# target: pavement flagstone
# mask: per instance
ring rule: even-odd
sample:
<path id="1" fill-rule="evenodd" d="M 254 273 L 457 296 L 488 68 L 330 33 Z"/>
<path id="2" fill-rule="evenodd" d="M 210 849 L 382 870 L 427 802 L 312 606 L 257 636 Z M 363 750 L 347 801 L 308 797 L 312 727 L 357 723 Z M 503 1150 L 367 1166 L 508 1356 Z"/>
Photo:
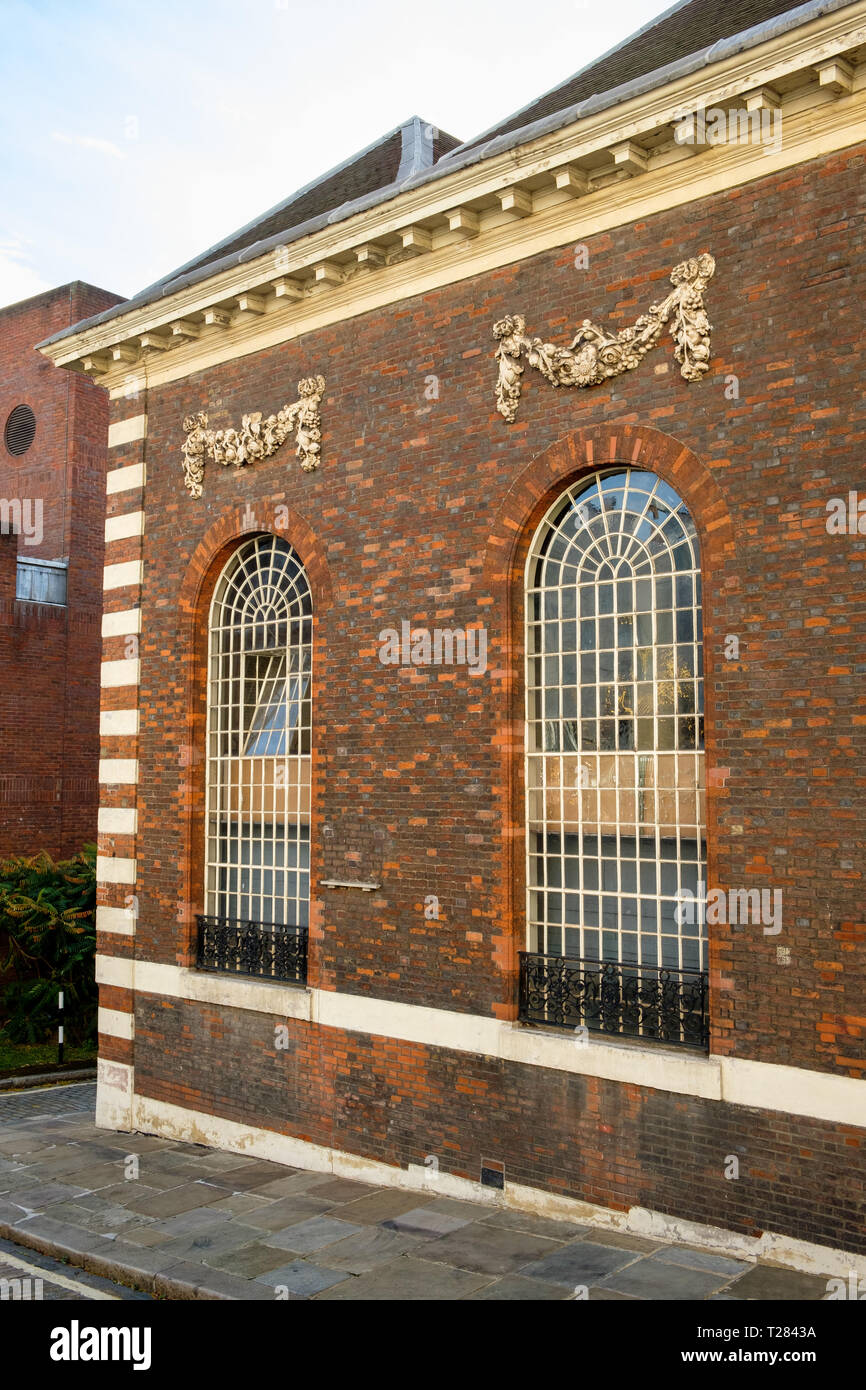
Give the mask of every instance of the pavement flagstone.
<path id="1" fill-rule="evenodd" d="M 829 1274 L 809 1274 L 570 1221 L 560 1221 L 496 1205 L 437 1196 L 433 1178 L 421 1192 L 387 1188 L 168 1139 L 96 1129 L 93 1119 L 96 1086 L 88 1082 L 0 1096 L 0 1240 L 15 1241 L 19 1259 L 62 1259 L 97 1290 L 99 1277 L 164 1297 L 227 1299 L 558 1301 L 577 1298 L 592 1300 L 821 1300 L 827 1298 Z M 52 1297 L 75 1297 L 68 1282 L 56 1285 Z"/>

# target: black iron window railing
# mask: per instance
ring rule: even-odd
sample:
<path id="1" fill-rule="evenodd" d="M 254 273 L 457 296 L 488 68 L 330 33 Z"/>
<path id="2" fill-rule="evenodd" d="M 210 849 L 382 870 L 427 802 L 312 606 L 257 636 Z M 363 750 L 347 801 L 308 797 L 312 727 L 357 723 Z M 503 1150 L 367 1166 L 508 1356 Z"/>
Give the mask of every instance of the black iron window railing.
<path id="1" fill-rule="evenodd" d="M 673 1045 L 707 1049 L 709 1040 L 707 972 L 696 970 L 684 970 L 526 953 L 520 955 L 519 1020 L 569 1029 L 584 1027 L 590 1032 L 655 1041 Z"/>
<path id="2" fill-rule="evenodd" d="M 198 969 L 302 984 L 306 982 L 308 930 L 304 927 L 264 924 L 251 921 L 199 915 L 197 919 L 197 965 Z"/>

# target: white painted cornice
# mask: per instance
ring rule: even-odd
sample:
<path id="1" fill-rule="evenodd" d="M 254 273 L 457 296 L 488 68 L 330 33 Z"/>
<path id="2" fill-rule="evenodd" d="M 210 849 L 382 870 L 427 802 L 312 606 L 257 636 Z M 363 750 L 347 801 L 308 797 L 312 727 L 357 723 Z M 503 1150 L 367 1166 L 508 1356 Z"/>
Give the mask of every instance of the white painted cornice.
<path id="1" fill-rule="evenodd" d="M 117 395 L 127 390 L 131 375 L 147 386 L 156 386 L 413 295 L 720 191 L 860 141 L 866 133 L 866 0 L 862 0 L 748 50 L 504 152 L 425 181 L 381 203 L 283 246 L 273 237 L 259 256 L 225 266 L 205 279 L 41 347 L 56 364 L 85 372 Z M 781 110 L 783 139 L 779 151 L 752 144 L 718 144 L 697 149 L 675 143 L 672 128 L 685 112 L 700 107 L 744 111 L 762 106 Z"/>

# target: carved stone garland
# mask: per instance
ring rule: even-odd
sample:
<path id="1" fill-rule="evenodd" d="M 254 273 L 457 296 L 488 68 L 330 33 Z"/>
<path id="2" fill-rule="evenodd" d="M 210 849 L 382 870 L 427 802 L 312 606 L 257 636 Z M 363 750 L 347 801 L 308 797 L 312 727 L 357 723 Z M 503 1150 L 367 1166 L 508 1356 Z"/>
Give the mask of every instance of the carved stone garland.
<path id="1" fill-rule="evenodd" d="M 263 420 L 261 412 L 242 416 L 241 429 L 212 430 L 208 428 L 208 414 L 200 412 L 187 416 L 182 423 L 186 438 L 183 445 L 185 485 L 192 497 L 201 497 L 205 463 L 208 458 L 224 466 L 233 465 L 238 469 L 273 454 L 295 431 L 296 455 L 304 471 L 314 471 L 320 462 L 321 442 L 320 406 L 325 387 L 325 378 L 318 375 L 302 379 L 298 384 L 298 400 Z"/>
<path id="2" fill-rule="evenodd" d="M 661 304 L 655 304 L 631 326 L 613 335 L 585 319 L 568 349 L 525 335 L 525 320 L 519 315 L 510 315 L 494 324 L 493 333 L 500 341 L 495 354 L 500 368 L 496 391 L 498 412 L 509 422 L 515 421 L 521 393 L 522 355 L 554 386 L 590 387 L 637 367 L 644 356 L 657 344 L 665 325 L 669 323 L 683 379 L 696 382 L 709 368 L 711 326 L 703 302 L 703 293 L 715 269 L 715 260 L 708 252 L 675 266 L 670 277 L 674 289 Z"/>

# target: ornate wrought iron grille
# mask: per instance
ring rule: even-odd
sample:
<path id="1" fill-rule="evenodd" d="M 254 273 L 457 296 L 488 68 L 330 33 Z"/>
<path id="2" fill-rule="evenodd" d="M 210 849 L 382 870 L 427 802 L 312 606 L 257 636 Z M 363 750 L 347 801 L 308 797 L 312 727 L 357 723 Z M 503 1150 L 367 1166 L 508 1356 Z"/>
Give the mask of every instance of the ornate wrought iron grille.
<path id="1" fill-rule="evenodd" d="M 653 1039 L 667 1044 L 707 1049 L 709 1040 L 707 972 L 635 965 L 520 952 L 519 1016 L 522 1021 L 573 1029 L 582 1026 L 593 1032 L 643 1039 Z"/>
<path id="2" fill-rule="evenodd" d="M 220 917 L 199 915 L 198 919 L 197 964 L 199 969 L 304 984 L 307 978 L 307 927 L 266 924 Z"/>

